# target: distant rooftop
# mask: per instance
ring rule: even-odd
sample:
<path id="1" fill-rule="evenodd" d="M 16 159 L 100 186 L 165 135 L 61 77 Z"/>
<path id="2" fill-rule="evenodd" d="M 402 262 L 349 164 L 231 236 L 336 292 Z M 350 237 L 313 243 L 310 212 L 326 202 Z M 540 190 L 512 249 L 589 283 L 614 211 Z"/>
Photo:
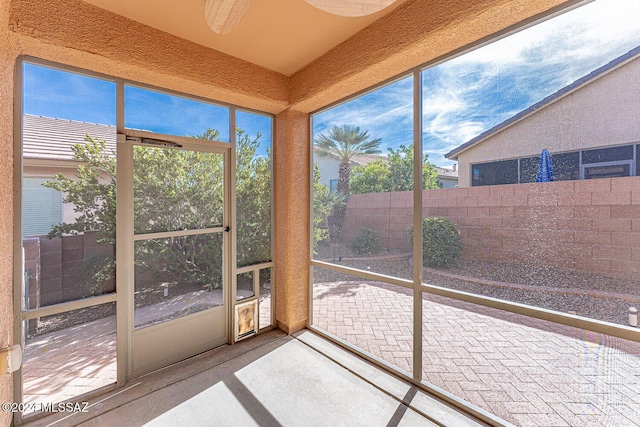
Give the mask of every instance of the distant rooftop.
<path id="1" fill-rule="evenodd" d="M 435 168 L 437 172 L 439 177 L 445 177 L 458 178 L 458 171 L 456 167 L 456 165 L 453 165 L 455 166 L 451 169 L 439 166 L 435 166 Z"/>
<path id="2" fill-rule="evenodd" d="M 367 165 L 367 164 L 377 160 L 381 160 L 386 161 L 386 157 L 381 155 L 373 154 L 359 154 L 361 155 L 354 156 L 351 160 L 352 165 Z M 333 158 L 339 161 L 339 157 L 335 154 L 331 153 L 326 157 Z M 314 144 L 313 149 L 314 151 L 318 151 L 317 147 Z"/>
<path id="3" fill-rule="evenodd" d="M 72 145 L 86 142 L 84 137 L 88 134 L 95 138 L 105 139 L 108 150 L 116 150 L 117 133 L 115 126 L 82 122 L 69 120 L 30 115 L 23 115 L 23 157 L 31 159 L 64 160 L 73 160 Z"/>

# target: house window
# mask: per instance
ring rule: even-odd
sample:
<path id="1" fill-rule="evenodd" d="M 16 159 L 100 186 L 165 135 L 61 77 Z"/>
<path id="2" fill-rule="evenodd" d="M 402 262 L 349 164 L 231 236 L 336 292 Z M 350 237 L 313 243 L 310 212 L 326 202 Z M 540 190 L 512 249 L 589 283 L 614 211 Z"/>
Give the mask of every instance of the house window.
<path id="1" fill-rule="evenodd" d="M 338 179 L 332 179 L 331 181 L 330 179 L 329 191 L 332 192 L 337 192 L 338 188 Z"/>
<path id="2" fill-rule="evenodd" d="M 582 179 L 606 178 L 631 176 L 631 161 L 626 162 L 603 163 L 586 166 L 583 166 L 583 170 Z"/>
<path id="3" fill-rule="evenodd" d="M 640 175 L 640 166 L 634 158 L 634 147 L 636 147 L 636 159 L 640 157 L 640 146 L 628 145 L 621 146 L 552 154 L 552 162 L 555 181 L 618 177 Z M 518 168 L 515 172 L 510 160 L 486 163 L 472 166 L 472 186 L 508 184 L 517 182 L 522 183 L 536 182 L 539 163 L 539 155 L 516 159 Z M 513 181 L 514 173 L 517 179 Z"/>
<path id="4" fill-rule="evenodd" d="M 524 183 L 535 182 L 537 175 L 539 161 L 539 157 L 536 156 L 532 157 L 523 158 L 519 159 L 520 164 L 519 175 L 519 182 Z"/>
<path id="5" fill-rule="evenodd" d="M 633 145 L 626 145 L 628 146 L 611 147 L 582 151 L 582 164 L 586 164 L 610 162 L 614 162 L 624 160 L 633 160 Z"/>
<path id="6" fill-rule="evenodd" d="M 23 211 L 22 224 L 22 231 L 23 237 L 48 234 L 54 226 L 62 223 L 62 193 L 52 188 L 45 187 L 43 184 L 48 181 L 54 179 L 23 177 L 23 198 L 22 207 Z"/>
<path id="7" fill-rule="evenodd" d="M 626 146 L 612 147 L 582 151 L 582 161 L 580 179 L 608 178 L 617 177 L 633 176 L 634 172 L 634 158 L 633 145 Z"/>
<path id="8" fill-rule="evenodd" d="M 495 185 L 518 183 L 518 159 L 513 159 L 481 164 L 472 165 L 472 186 Z"/>
<path id="9" fill-rule="evenodd" d="M 552 154 L 553 169 L 555 181 L 574 180 L 579 179 L 580 163 L 580 157 L 578 152 L 569 152 L 571 153 Z"/>

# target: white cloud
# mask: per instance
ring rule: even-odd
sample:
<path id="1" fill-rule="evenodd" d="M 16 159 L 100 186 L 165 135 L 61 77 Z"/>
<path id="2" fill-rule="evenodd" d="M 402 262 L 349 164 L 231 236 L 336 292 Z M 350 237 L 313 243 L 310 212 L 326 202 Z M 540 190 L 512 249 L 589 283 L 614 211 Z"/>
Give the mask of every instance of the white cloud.
<path id="1" fill-rule="evenodd" d="M 432 153 L 431 160 L 437 164 L 451 163 L 441 156 L 447 152 L 626 52 L 640 44 L 640 0 L 597 0 L 581 7 L 425 70 L 423 74 L 423 132 L 426 143 L 425 151 Z M 410 79 L 408 84 L 396 84 L 397 92 L 382 89 L 382 96 L 355 100 L 332 111 L 323 112 L 317 131 L 322 131 L 332 124 L 357 124 L 393 146 L 399 135 L 406 139 L 405 126 L 410 127 L 412 122 Z"/>
<path id="2" fill-rule="evenodd" d="M 386 153 L 386 148 L 390 147 L 395 148 L 401 144 L 410 144 L 413 130 L 413 121 L 412 78 L 407 78 L 367 94 L 361 97 L 314 116 L 314 136 L 326 131 L 333 125 L 341 125 L 346 124 L 358 126 L 363 130 L 368 130 L 372 138 L 383 138 L 382 151 Z"/>

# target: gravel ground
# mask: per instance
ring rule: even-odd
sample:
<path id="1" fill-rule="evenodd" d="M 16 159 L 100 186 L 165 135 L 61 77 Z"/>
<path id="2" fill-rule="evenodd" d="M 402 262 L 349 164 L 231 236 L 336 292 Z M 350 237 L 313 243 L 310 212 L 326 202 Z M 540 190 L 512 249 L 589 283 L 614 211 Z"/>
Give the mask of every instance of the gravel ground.
<path id="1" fill-rule="evenodd" d="M 598 274 L 533 265 L 467 260 L 460 260 L 449 269 L 425 269 L 423 280 L 429 284 L 572 314 L 614 323 L 628 325 L 628 310 L 631 305 L 640 309 L 640 281 L 616 278 Z M 407 279 L 411 279 L 413 266 L 411 257 L 391 259 L 397 253 L 382 253 L 380 257 L 354 259 L 347 249 L 341 249 L 345 254 L 342 261 L 334 261 L 328 257 L 329 261 L 341 265 Z M 346 280 L 358 280 L 356 277 L 319 268 L 314 268 L 314 282 Z M 520 289 L 513 287 L 507 288 L 480 283 L 476 279 L 519 285 Z M 587 295 L 591 291 L 622 294 L 633 301 L 623 299 L 618 295 Z M 316 260 L 328 252 L 319 250 Z M 468 281 L 450 275 L 469 277 Z M 584 290 L 585 294 L 580 294 L 579 290 Z M 548 288 L 556 289 L 551 292 Z"/>
<path id="2" fill-rule="evenodd" d="M 640 307 L 640 294 L 636 292 L 638 302 L 632 303 L 616 298 L 606 298 L 584 295 L 553 293 L 539 289 L 539 286 L 532 285 L 530 289 L 525 290 L 494 287 L 467 281 L 425 274 L 424 278 L 425 282 L 439 286 L 529 305 L 604 321 L 626 325 L 628 324 L 628 310 L 630 306 Z M 542 274 L 539 282 L 550 287 L 564 287 L 558 282 L 544 282 L 545 278 Z M 572 272 L 564 272 L 554 271 L 552 275 L 562 275 L 562 273 L 571 278 Z M 489 279 L 499 281 L 505 281 L 500 276 Z M 462 275 L 462 271 L 456 271 L 457 275 Z M 523 265 L 517 269 L 527 269 Z M 607 282 L 611 278 L 607 278 L 602 281 Z M 603 284 L 599 283 L 598 288 Z"/>
<path id="3" fill-rule="evenodd" d="M 69 328 L 78 325 L 109 316 L 115 315 L 116 311 L 115 303 L 108 303 L 96 306 L 74 310 L 64 313 L 39 318 L 37 330 L 29 332 L 29 337 L 34 337 L 51 332 Z"/>
<path id="4" fill-rule="evenodd" d="M 108 303 L 54 315 L 39 318 L 37 328 L 29 331 L 28 336 L 31 338 L 52 332 L 69 328 L 116 314 L 116 307 L 115 303 Z M 136 299 L 136 304 L 140 303 L 141 306 L 159 303 L 164 301 L 163 292 L 146 292 L 141 298 L 138 293 Z M 183 310 L 159 320 L 167 320 L 184 316 L 188 314 L 198 312 L 208 307 L 194 306 Z M 238 289 L 248 291 L 253 289 L 252 278 L 249 284 L 247 276 L 244 276 L 239 279 Z M 196 285 L 185 286 L 180 290 L 185 293 L 193 291 L 202 290 L 202 286 Z M 266 297 L 270 297 L 270 288 L 261 287 L 261 301 Z M 269 279 L 262 278 L 262 286 L 264 286 L 264 281 Z M 156 323 L 159 319 L 152 321 Z"/>
<path id="5" fill-rule="evenodd" d="M 616 278 L 603 275 L 534 265 L 468 260 L 460 260 L 449 269 L 425 270 L 423 280 L 429 284 L 491 297 L 620 324 L 628 325 L 628 310 L 631 305 L 640 309 L 640 281 Z M 384 251 L 373 257 L 362 258 L 353 253 L 348 246 L 319 246 L 314 259 L 322 260 L 353 268 L 411 280 L 413 272 L 413 262 L 411 256 L 399 251 Z M 115 314 L 115 304 L 105 304 L 99 306 L 41 318 L 36 331 L 31 336 L 39 335 Z M 360 280 L 356 277 L 316 267 L 313 272 L 315 283 L 344 280 Z M 542 288 L 578 289 L 623 294 L 635 301 L 623 300 L 614 294 L 606 297 L 552 292 Z M 521 285 L 526 289 L 505 288 L 478 283 L 474 279 L 479 279 Z M 473 278 L 466 280 L 450 277 L 452 275 Z"/>

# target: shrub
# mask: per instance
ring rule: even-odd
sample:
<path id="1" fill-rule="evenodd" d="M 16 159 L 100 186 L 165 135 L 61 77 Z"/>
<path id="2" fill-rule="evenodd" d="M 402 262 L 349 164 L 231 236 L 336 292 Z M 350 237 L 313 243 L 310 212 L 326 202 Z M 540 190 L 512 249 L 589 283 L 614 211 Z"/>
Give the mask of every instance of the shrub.
<path id="1" fill-rule="evenodd" d="M 381 248 L 379 241 L 379 237 L 377 231 L 367 227 L 362 227 L 359 231 L 354 241 L 351 246 L 355 253 L 359 255 L 371 255 L 379 252 Z"/>
<path id="2" fill-rule="evenodd" d="M 463 247 L 458 229 L 449 219 L 441 217 L 425 217 L 422 225 L 423 233 L 423 260 L 425 265 L 433 267 L 448 267 L 454 263 L 460 255 Z M 410 227 L 409 232 L 410 241 L 413 239 L 413 231 Z"/>
<path id="3" fill-rule="evenodd" d="M 115 260 L 112 255 L 91 255 L 84 259 L 83 263 L 76 272 L 76 277 L 78 285 L 82 288 L 82 298 L 101 295 L 109 291 L 108 283 L 113 281 L 115 277 Z"/>

